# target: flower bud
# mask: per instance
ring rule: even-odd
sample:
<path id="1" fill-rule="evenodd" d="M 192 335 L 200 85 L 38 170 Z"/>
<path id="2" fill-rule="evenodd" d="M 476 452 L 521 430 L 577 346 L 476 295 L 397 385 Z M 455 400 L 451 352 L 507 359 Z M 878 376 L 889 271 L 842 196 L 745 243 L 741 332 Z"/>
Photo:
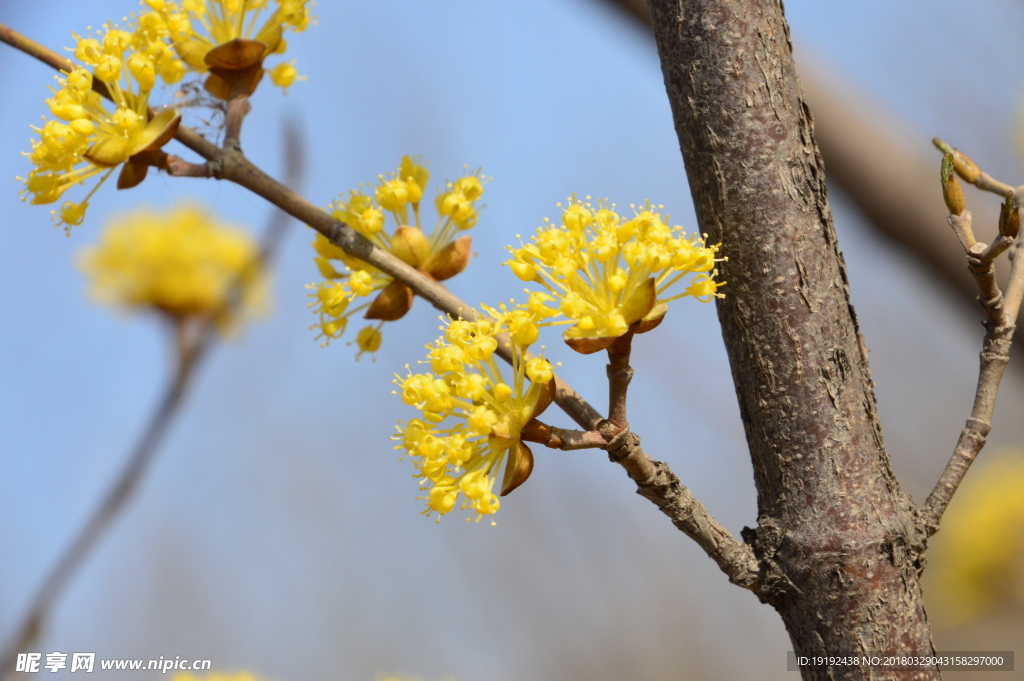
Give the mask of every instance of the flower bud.
<path id="1" fill-rule="evenodd" d="M 365 327 L 358 332 L 356 341 L 361 353 L 365 352 L 374 353 L 378 351 L 381 345 L 382 335 L 378 329 L 372 325 Z"/>
<path id="2" fill-rule="evenodd" d="M 954 173 L 954 159 L 952 153 L 946 153 L 943 158 L 941 169 L 941 177 L 943 189 L 943 197 L 950 215 L 960 215 L 965 209 L 965 202 L 962 188 L 959 181 Z"/>
<path id="3" fill-rule="evenodd" d="M 1015 199 L 1013 191 L 1008 191 L 1006 195 L 1006 200 L 1001 206 L 1001 212 L 999 222 L 999 233 L 1003 236 L 1010 238 L 1014 238 L 1018 235 L 1020 227 L 1020 220 L 1018 208 Z"/>
<path id="4" fill-rule="evenodd" d="M 981 172 L 978 166 L 967 156 L 958 149 L 954 148 L 953 153 L 954 168 L 959 176 L 969 183 L 974 184 L 980 176 Z"/>
<path id="5" fill-rule="evenodd" d="M 418 227 L 402 226 L 397 228 L 391 242 L 391 250 L 394 255 L 410 266 L 418 268 L 424 266 L 430 254 L 430 246 L 429 241 Z"/>

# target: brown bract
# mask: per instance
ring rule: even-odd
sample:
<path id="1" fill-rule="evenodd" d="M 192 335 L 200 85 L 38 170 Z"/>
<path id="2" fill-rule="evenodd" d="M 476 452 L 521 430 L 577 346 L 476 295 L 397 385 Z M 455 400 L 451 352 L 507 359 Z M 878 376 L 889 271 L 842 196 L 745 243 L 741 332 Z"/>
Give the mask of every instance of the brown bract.
<path id="1" fill-rule="evenodd" d="M 546 410 L 553 400 L 555 392 L 555 382 L 553 378 L 550 382 L 544 385 L 530 418 L 513 444 L 508 448 L 508 460 L 505 468 L 500 495 L 505 497 L 528 479 L 534 467 L 534 457 L 532 451 L 523 441 L 528 431 L 534 431 L 545 428 L 543 424 L 537 420 L 538 416 Z"/>
<path id="2" fill-rule="evenodd" d="M 412 289 L 398 280 L 394 280 L 380 292 L 370 305 L 364 317 L 371 320 L 394 321 L 402 318 L 411 308 L 414 295 Z"/>
<path id="3" fill-rule="evenodd" d="M 470 257 L 472 238 L 468 236 L 464 236 L 453 241 L 429 258 L 423 270 L 437 281 L 444 281 L 461 272 L 467 265 Z"/>
<path id="4" fill-rule="evenodd" d="M 150 127 L 154 128 L 155 135 L 151 142 L 141 150 L 131 155 L 124 165 L 118 177 L 117 184 L 117 189 L 126 189 L 134 187 L 141 183 L 147 175 L 149 166 L 161 168 L 166 168 L 167 154 L 161 148 L 172 139 L 180 126 L 181 116 L 176 110 L 169 109 L 154 117 L 147 126 L 147 133 Z M 148 137 L 144 132 L 144 142 Z"/>
<path id="5" fill-rule="evenodd" d="M 457 239 L 431 255 L 428 241 L 419 228 L 403 226 L 397 229 L 392 239 L 392 251 L 398 258 L 437 281 L 449 279 L 462 271 L 468 263 L 471 249 L 471 237 L 465 236 Z M 411 309 L 414 293 L 412 289 L 395 279 L 378 294 L 363 317 L 373 320 L 394 321 L 402 318 Z"/>
<path id="6" fill-rule="evenodd" d="M 210 73 L 204 85 L 207 91 L 219 99 L 228 100 L 237 97 L 251 95 L 256 89 L 264 75 L 263 60 L 271 51 L 266 43 L 256 40 L 237 38 L 220 45 L 206 53 L 203 61 L 209 69 Z"/>

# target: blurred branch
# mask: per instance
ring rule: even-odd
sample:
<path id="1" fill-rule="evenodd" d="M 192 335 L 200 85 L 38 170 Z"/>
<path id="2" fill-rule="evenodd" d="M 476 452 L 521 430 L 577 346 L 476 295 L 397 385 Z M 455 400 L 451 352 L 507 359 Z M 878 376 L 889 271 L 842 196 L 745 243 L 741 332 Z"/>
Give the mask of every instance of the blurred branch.
<path id="1" fill-rule="evenodd" d="M 414 292 L 439 310 L 453 317 L 472 321 L 480 317 L 476 311 L 432 278 L 413 268 L 389 252 L 379 248 L 346 224 L 337 220 L 261 170 L 244 156 L 239 139 L 226 138 L 222 149 L 192 129 L 182 125 L 174 136 L 177 140 L 206 160 L 206 176 L 235 183 L 248 189 L 320 233 L 351 256 L 357 258 L 410 287 Z M 756 588 L 756 565 L 751 547 L 737 540 L 708 514 L 664 463 L 653 460 L 636 445 L 623 449 L 627 443 L 614 440 L 607 444 L 611 460 L 623 466 L 637 485 L 637 492 L 671 517 L 678 527 L 698 542 L 729 576 L 731 580 L 748 588 Z M 595 429 L 606 419 L 571 387 L 556 375 L 555 403 L 578 424 L 589 431 Z M 34 49 L 27 52 L 57 69 L 71 70 L 71 62 L 33 42 Z M 11 37 L 20 35 L 0 23 L 0 39 L 19 49 L 21 44 Z M 499 346 L 498 353 L 507 361 L 512 361 L 508 349 Z M 638 445 L 639 437 L 629 434 Z"/>
<path id="2" fill-rule="evenodd" d="M 0 658 L 0 678 L 7 678 L 14 673 L 18 654 L 32 644 L 45 628 L 47 617 L 66 586 L 132 496 L 148 470 L 169 427 L 180 410 L 189 387 L 203 359 L 217 338 L 214 321 L 219 315 L 215 314 L 200 323 L 196 330 L 181 322 L 177 324 L 179 358 L 172 377 L 157 408 L 117 479 L 42 584 Z M 246 270 L 268 268 L 278 250 L 291 217 L 281 211 L 274 211 L 261 240 L 259 252 Z M 304 173 L 304 145 L 299 127 L 290 121 L 284 127 L 286 177 L 290 186 L 299 187 Z M 224 305 L 229 310 L 237 310 L 241 303 L 244 272 L 229 286 Z M 10 30 L 0 23 L 0 37 Z"/>

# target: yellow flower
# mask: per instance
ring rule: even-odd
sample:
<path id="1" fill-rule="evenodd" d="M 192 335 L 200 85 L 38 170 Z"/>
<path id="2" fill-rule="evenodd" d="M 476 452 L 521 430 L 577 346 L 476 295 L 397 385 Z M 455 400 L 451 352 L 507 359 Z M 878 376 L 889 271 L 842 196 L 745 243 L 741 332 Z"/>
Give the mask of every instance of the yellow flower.
<path id="1" fill-rule="evenodd" d="M 67 230 L 83 221 L 89 200 L 118 166 L 122 167 L 117 188 L 132 188 L 144 179 L 150 165 L 162 166 L 165 158 L 161 148 L 175 135 L 181 116 L 171 108 L 150 118 L 148 111 L 149 94 L 159 76 L 171 83 L 177 74 L 173 50 L 152 27 L 142 24 L 129 31 L 108 23 L 92 37 L 75 36 L 74 58 L 84 64 L 57 78 L 59 88 L 47 102 L 54 119 L 46 121 L 41 128 L 33 127 L 40 139 L 32 140 L 32 152 L 25 154 L 35 166 L 26 178 L 17 178 L 25 183 L 23 199 L 30 195 L 32 204 L 54 203 L 70 188 L 100 174 L 100 180 L 79 203 L 65 202 L 60 209 L 51 212 L 56 222 Z M 107 103 L 94 89 L 95 81 L 100 81 L 113 100 Z"/>
<path id="2" fill-rule="evenodd" d="M 928 570 L 925 574 L 930 615 L 933 609 L 939 622 L 949 625 L 961 625 L 976 619 L 999 606 L 1014 603 L 1019 607 L 1024 604 L 1024 459 L 1019 455 L 1004 454 L 975 464 L 949 505 L 940 529 L 931 542 Z"/>
<path id="3" fill-rule="evenodd" d="M 179 322 L 194 319 L 213 319 L 222 331 L 228 331 L 234 321 L 227 296 L 231 287 L 237 283 L 241 288 L 239 312 L 252 315 L 266 307 L 267 297 L 266 281 L 256 262 L 259 247 L 244 230 L 216 222 L 206 210 L 194 205 L 184 205 L 164 214 L 142 209 L 114 220 L 103 232 L 97 245 L 84 249 L 80 261 L 81 268 L 90 279 L 91 293 L 98 301 L 132 310 L 154 309 Z"/>
<path id="4" fill-rule="evenodd" d="M 376 184 L 350 191 L 347 199 L 335 201 L 329 208 L 335 218 L 347 224 L 378 246 L 438 281 L 449 279 L 463 270 L 468 263 L 472 242 L 469 236 L 456 237 L 457 233 L 472 225 L 461 220 L 472 214 L 472 223 L 476 222 L 476 203 L 483 194 L 483 185 L 479 170 L 448 184 L 441 197 L 457 194 L 464 205 L 459 215 L 439 210 L 438 220 L 429 237 L 424 233 L 421 220 L 421 201 L 429 180 L 429 173 L 424 165 L 405 155 L 397 172 L 380 176 Z M 348 317 L 361 311 L 368 320 L 394 321 L 404 316 L 412 306 L 413 294 L 411 289 L 362 261 L 350 257 L 319 233 L 313 243 L 317 255 L 314 260 L 322 276 L 329 281 L 307 287 L 315 290 L 310 305 L 319 316 L 319 323 L 310 328 L 319 329 L 325 343 L 344 334 Z M 348 302 L 375 295 L 372 300 L 349 308 Z M 395 227 L 390 233 L 385 227 L 389 215 Z"/>
<path id="5" fill-rule="evenodd" d="M 506 495 L 527 479 L 533 467 L 533 452 L 522 442 L 522 430 L 549 405 L 554 395 L 553 369 L 543 357 L 523 358 L 529 343 L 516 340 L 516 329 L 536 322 L 521 310 L 502 309 L 485 308 L 493 319 L 471 322 L 460 320 L 448 321 L 443 337 L 426 347 L 432 371 L 395 378 L 404 402 L 420 410 L 422 417 L 400 424 L 395 438 L 412 459 L 424 491 L 428 491 L 425 516 L 436 512 L 439 518 L 453 509 L 460 494 L 465 499 L 461 508 L 472 508 L 478 519 L 497 512 L 500 503 L 492 488 L 504 463 L 501 495 Z M 515 344 L 511 374 L 507 380 L 495 353 L 500 333 L 509 333 Z"/>
<path id="6" fill-rule="evenodd" d="M 667 303 L 684 296 L 692 296 L 704 302 L 723 295 L 716 290 L 725 283 L 714 280 L 717 245 L 708 247 L 699 235 L 687 236 L 681 227 L 669 227 L 664 216 L 648 203 L 638 210 L 634 207 L 634 218 L 624 221 L 606 201 L 594 206 L 571 197 L 558 226 L 546 219 L 529 243 L 509 249 L 513 257 L 506 262 L 517 277 L 524 281 L 540 284 L 547 292 L 532 292 L 528 308 L 541 318 L 563 317 L 562 321 L 548 321 L 543 324 L 574 324 L 562 336 L 574 350 L 588 354 L 605 348 L 629 330 L 639 333 L 649 331 L 659 324 L 667 310 Z M 670 289 L 692 273 L 700 273 L 683 292 L 673 293 Z"/>
<path id="7" fill-rule="evenodd" d="M 154 24 L 161 23 L 166 27 L 175 49 L 189 69 L 199 73 L 209 73 L 204 86 L 213 95 L 224 100 L 253 93 L 264 75 L 263 62 L 269 55 L 282 53 L 286 50 L 285 31 L 304 31 L 310 23 L 306 0 L 276 0 L 273 9 L 269 0 L 180 0 L 143 0 L 151 10 L 142 17 Z M 297 78 L 293 63 L 281 63 L 271 71 L 271 81 L 285 89 Z"/>
<path id="8" fill-rule="evenodd" d="M 372 354 L 379 350 L 382 340 L 380 329 L 382 322 L 375 326 L 372 325 L 362 328 L 357 335 L 356 343 L 360 349 L 356 356 L 357 361 L 364 353 Z"/>

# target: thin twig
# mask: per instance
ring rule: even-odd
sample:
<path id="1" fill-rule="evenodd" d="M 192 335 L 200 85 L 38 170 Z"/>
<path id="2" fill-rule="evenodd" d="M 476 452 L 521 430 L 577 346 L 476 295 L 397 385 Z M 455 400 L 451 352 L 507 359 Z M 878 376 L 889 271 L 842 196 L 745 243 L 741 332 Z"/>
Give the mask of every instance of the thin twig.
<path id="1" fill-rule="evenodd" d="M 1013 245 L 1015 239 L 998 234 L 992 246 L 979 242 L 968 246 L 961 232 L 971 233 L 971 214 L 965 210 L 960 216 L 950 216 L 949 221 L 956 231 L 967 254 L 968 268 L 975 280 L 980 294 L 979 301 L 986 316 L 983 347 L 980 357 L 980 370 L 971 414 L 962 430 L 952 456 L 922 508 L 920 523 L 929 537 L 937 531 L 946 508 L 963 480 L 967 471 L 984 446 L 991 428 L 991 421 L 1002 376 L 1009 360 L 1016 320 L 1024 293 L 1024 258 L 1016 258 L 1016 248 L 1011 253 L 1012 267 L 1005 297 L 996 281 L 994 265 L 995 258 Z M 994 180 L 982 171 L 976 184 L 981 188 L 1003 195 L 1014 190 L 1004 183 Z"/>
<path id="2" fill-rule="evenodd" d="M 227 144 L 230 139 L 236 142 L 241 139 L 241 130 L 242 124 L 246 116 L 251 110 L 251 105 L 248 96 L 236 96 L 227 102 L 225 121 L 225 143 Z"/>
<path id="3" fill-rule="evenodd" d="M 207 160 L 208 176 L 233 182 L 248 189 L 325 236 L 350 256 L 357 258 L 406 285 L 440 311 L 471 321 L 480 316 L 473 308 L 452 294 L 446 287 L 408 265 L 389 252 L 379 248 L 350 227 L 312 204 L 250 162 L 234 140 L 227 140 L 224 149 L 220 148 L 187 126 L 180 126 L 174 138 Z M 757 588 L 757 564 L 750 546 L 737 541 L 727 530 L 715 521 L 663 463 L 652 460 L 635 445 L 623 450 L 625 440 L 640 442 L 637 436 L 614 426 L 563 380 L 555 376 L 556 386 L 555 403 L 580 426 L 590 431 L 604 425 L 606 447 L 619 453 L 611 459 L 623 466 L 638 485 L 638 492 L 669 516 L 677 527 L 693 538 L 714 559 L 733 582 L 752 589 Z M 33 42 L 30 54 L 59 69 L 71 69 L 71 62 Z M 0 39 L 19 49 L 21 43 L 4 38 L 14 32 L 0 24 Z M 509 361 L 512 356 L 499 348 L 499 354 Z"/>
<path id="4" fill-rule="evenodd" d="M 1003 198 L 1008 191 L 1014 191 L 1014 188 L 1009 185 L 994 179 L 985 172 L 981 172 L 978 178 L 974 183 L 976 187 L 982 190 L 997 194 Z"/>
<path id="5" fill-rule="evenodd" d="M 567 429 L 551 426 L 533 418 L 521 432 L 522 440 L 539 443 L 549 448 L 566 451 L 593 448 L 604 449 L 607 445 L 607 441 L 601 433 L 595 430 L 583 431 Z"/>
<path id="6" fill-rule="evenodd" d="M 634 333 L 631 329 L 617 339 L 607 349 L 609 360 L 606 370 L 609 383 L 609 413 L 608 420 L 621 431 L 628 430 L 629 426 L 627 416 L 627 391 L 633 375 L 633 370 L 629 363 L 631 350 L 631 345 Z"/>
<path id="7" fill-rule="evenodd" d="M 628 430 L 611 439 L 607 446 L 610 460 L 622 466 L 637 485 L 637 493 L 652 502 L 670 519 L 674 526 L 691 538 L 714 560 L 733 583 L 756 592 L 760 589 L 760 571 L 758 561 L 749 545 L 736 540 L 728 530 L 719 523 L 679 480 L 665 463 L 652 459 L 640 448 L 640 437 Z"/>

